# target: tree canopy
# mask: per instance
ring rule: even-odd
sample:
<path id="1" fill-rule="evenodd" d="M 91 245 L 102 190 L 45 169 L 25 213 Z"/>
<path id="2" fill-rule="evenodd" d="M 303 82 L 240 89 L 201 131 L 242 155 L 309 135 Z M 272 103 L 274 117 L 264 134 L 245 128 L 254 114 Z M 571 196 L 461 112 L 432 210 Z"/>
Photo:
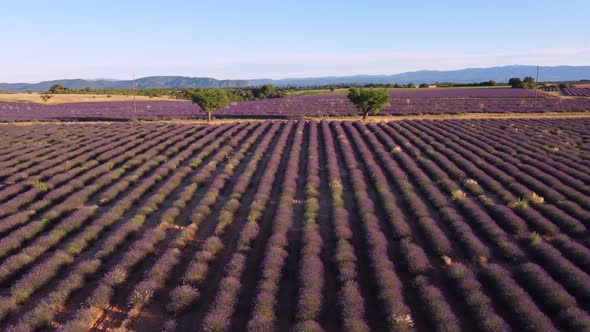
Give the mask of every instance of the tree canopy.
<path id="1" fill-rule="evenodd" d="M 207 114 L 207 120 L 211 121 L 212 114 L 215 110 L 225 108 L 229 104 L 230 100 L 226 91 L 222 89 L 202 89 L 194 92 L 191 97 L 192 102 L 200 106 L 203 111 Z"/>
<path id="2" fill-rule="evenodd" d="M 524 87 L 523 83 L 521 79 L 517 77 L 514 77 L 509 79 L 508 84 L 513 88 L 522 88 Z"/>
<path id="3" fill-rule="evenodd" d="M 529 76 L 528 76 L 523 79 L 516 77 L 510 78 L 508 82 L 509 85 L 513 88 L 521 88 L 532 89 L 536 88 L 536 83 L 534 78 Z"/>
<path id="4" fill-rule="evenodd" d="M 56 85 L 52 85 L 47 92 L 48 93 L 54 94 L 58 94 L 63 93 L 68 90 L 68 89 L 63 86 L 60 84 L 54 84 Z"/>
<path id="5" fill-rule="evenodd" d="M 350 88 L 348 94 L 348 98 L 358 109 L 362 116 L 363 122 L 370 113 L 376 115 L 383 109 L 390 105 L 390 101 L 391 99 L 386 89 L 358 88 Z"/>
<path id="6" fill-rule="evenodd" d="M 261 87 L 252 89 L 252 92 L 255 98 L 257 99 L 276 98 L 280 98 L 285 96 L 285 92 L 281 90 L 279 90 L 274 86 L 270 84 L 266 84 Z"/>
<path id="7" fill-rule="evenodd" d="M 534 78 L 529 76 L 528 76 L 523 79 L 523 84 L 524 88 L 531 89 L 535 88 L 536 87 L 536 83 Z"/>

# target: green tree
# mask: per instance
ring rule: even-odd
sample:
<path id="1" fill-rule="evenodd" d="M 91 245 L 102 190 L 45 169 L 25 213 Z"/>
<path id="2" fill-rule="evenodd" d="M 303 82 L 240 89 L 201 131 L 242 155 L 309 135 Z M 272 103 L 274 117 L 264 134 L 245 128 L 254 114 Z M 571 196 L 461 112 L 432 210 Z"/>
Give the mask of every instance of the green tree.
<path id="1" fill-rule="evenodd" d="M 509 79 L 508 84 L 513 88 L 522 88 L 524 87 L 523 83 L 521 79 L 517 77 L 514 77 Z"/>
<path id="2" fill-rule="evenodd" d="M 63 86 L 60 84 L 56 84 L 54 85 L 53 85 L 49 88 L 48 93 L 55 94 L 63 93 L 68 89 Z"/>
<path id="3" fill-rule="evenodd" d="M 226 91 L 222 89 L 202 89 L 196 91 L 191 98 L 192 102 L 200 106 L 203 111 L 207 114 L 207 121 L 210 122 L 212 117 L 212 114 L 215 110 L 224 108 L 228 105 L 230 101 L 228 95 Z"/>
<path id="4" fill-rule="evenodd" d="M 405 86 L 408 88 L 415 88 L 416 87 L 414 83 L 410 83 Z"/>
<path id="5" fill-rule="evenodd" d="M 259 88 L 254 89 L 252 92 L 253 93 L 255 98 L 258 99 L 275 98 L 279 98 L 284 97 L 285 94 L 284 91 L 278 89 L 272 85 L 270 84 L 266 84 Z"/>
<path id="6" fill-rule="evenodd" d="M 429 84 L 427 83 L 421 83 L 419 86 L 419 88 L 428 88 L 429 86 Z"/>
<path id="7" fill-rule="evenodd" d="M 523 79 L 523 87 L 527 89 L 531 89 L 535 88 L 536 85 L 535 80 L 533 77 L 528 76 Z"/>
<path id="8" fill-rule="evenodd" d="M 390 97 L 386 90 L 386 89 L 358 88 L 350 88 L 348 94 L 348 98 L 358 109 L 362 116 L 363 121 L 366 119 L 370 112 L 376 115 L 383 109 L 390 105 Z"/>

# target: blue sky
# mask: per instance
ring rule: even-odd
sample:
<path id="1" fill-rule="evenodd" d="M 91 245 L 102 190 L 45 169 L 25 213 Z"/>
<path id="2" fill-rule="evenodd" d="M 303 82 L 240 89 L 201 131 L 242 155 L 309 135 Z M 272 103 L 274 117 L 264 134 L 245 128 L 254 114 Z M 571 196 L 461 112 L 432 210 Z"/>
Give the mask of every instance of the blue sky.
<path id="1" fill-rule="evenodd" d="M 440 70 L 515 64 L 568 65 L 590 65 L 590 1 L 476 1 L 369 1 L 289 1 L 226 1 L 222 0 L 198 1 L 23 1 L 4 1 L 0 7 L 0 28 L 2 32 L 0 58 L 0 82 L 32 82 L 61 78 L 130 78 L 133 71 L 138 77 L 157 75 L 207 76 L 218 78 L 272 78 L 351 75 L 356 74 L 389 74 L 424 69 Z"/>

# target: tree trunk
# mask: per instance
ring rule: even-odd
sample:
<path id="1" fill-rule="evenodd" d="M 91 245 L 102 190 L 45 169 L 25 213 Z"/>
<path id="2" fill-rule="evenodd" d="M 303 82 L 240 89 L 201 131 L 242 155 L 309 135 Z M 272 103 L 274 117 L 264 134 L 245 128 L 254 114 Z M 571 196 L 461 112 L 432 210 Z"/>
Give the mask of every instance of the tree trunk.
<path id="1" fill-rule="evenodd" d="M 362 121 L 365 121 L 367 117 L 369 112 L 367 111 L 366 110 L 363 114 L 362 119 Z"/>
<path id="2" fill-rule="evenodd" d="M 212 116 L 212 112 L 208 112 L 207 115 L 207 122 L 211 122 Z"/>

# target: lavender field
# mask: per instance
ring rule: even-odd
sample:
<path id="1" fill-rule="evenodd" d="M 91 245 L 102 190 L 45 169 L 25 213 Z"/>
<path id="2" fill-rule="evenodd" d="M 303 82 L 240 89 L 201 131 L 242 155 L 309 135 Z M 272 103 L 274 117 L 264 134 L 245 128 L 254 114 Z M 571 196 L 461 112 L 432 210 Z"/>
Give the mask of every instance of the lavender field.
<path id="1" fill-rule="evenodd" d="M 569 96 L 586 97 L 590 97 L 590 88 L 566 88 L 562 89 L 562 94 Z"/>
<path id="2" fill-rule="evenodd" d="M 578 97 L 590 97 L 590 88 L 561 88 L 554 86 L 550 86 L 552 87 L 546 87 L 542 88 L 543 91 L 550 92 L 559 92 L 563 95 L 565 96 Z"/>
<path id="3" fill-rule="evenodd" d="M 0 331 L 61 330 L 72 331 L 128 329 L 142 331 L 582 331 L 590 327 L 590 118 L 558 119 L 407 120 L 377 124 L 331 121 L 279 121 L 239 122 L 217 125 L 150 123 L 0 124 Z"/>
<path id="4" fill-rule="evenodd" d="M 577 112 L 590 110 L 590 99 L 586 98 L 564 99 L 539 97 L 531 99 L 531 92 L 523 89 L 465 89 L 430 91 L 422 90 L 394 93 L 390 107 L 382 111 L 382 115 L 458 114 L 473 113 L 533 113 L 556 112 Z M 68 103 L 70 104 L 48 105 L 28 103 L 0 103 L 0 121 L 89 120 L 117 120 L 140 119 L 148 120 L 169 119 L 203 119 L 204 115 L 195 104 L 184 101 L 141 101 L 136 103 L 136 110 L 132 102 Z M 218 118 L 285 118 L 351 116 L 357 115 L 357 111 L 344 95 L 318 95 L 268 99 L 234 103 L 225 109 L 215 112 L 214 116 Z"/>
<path id="5" fill-rule="evenodd" d="M 492 98 L 531 98 L 535 96 L 534 91 L 526 89 L 518 89 L 506 88 L 453 88 L 449 89 L 439 88 L 434 89 L 428 88 L 423 88 L 410 90 L 406 89 L 397 92 L 396 89 L 390 90 L 390 93 L 393 98 Z"/>

